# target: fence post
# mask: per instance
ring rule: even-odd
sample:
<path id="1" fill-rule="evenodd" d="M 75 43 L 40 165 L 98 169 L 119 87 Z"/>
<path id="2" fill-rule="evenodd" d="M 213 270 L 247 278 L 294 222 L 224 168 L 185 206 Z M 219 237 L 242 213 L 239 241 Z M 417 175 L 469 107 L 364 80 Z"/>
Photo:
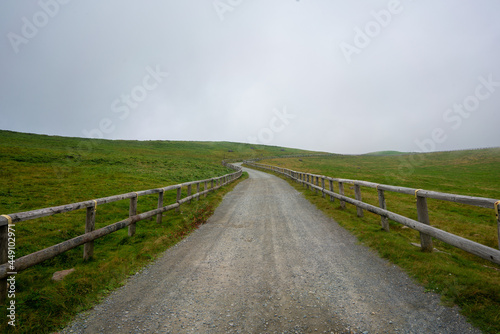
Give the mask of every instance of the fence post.
<path id="1" fill-rule="evenodd" d="M 308 173 L 306 176 L 307 181 L 306 186 L 306 187 L 309 191 L 310 188 L 309 184 L 310 182 L 310 176 Z"/>
<path id="2" fill-rule="evenodd" d="M 158 201 L 158 205 L 157 208 L 159 209 L 163 207 L 164 194 L 164 190 L 162 189 L 159 193 Z M 162 213 L 159 213 L 156 220 L 158 225 L 162 223 Z"/>
<path id="3" fill-rule="evenodd" d="M 417 208 L 418 218 L 419 222 L 423 223 L 427 225 L 431 225 L 430 224 L 427 205 L 427 201 L 425 197 L 421 197 L 417 195 L 416 197 L 417 201 Z M 422 251 L 427 252 L 433 252 L 433 246 L 432 237 L 424 233 L 420 232 L 421 247 Z M 419 191 L 417 189 L 416 193 Z"/>
<path id="4" fill-rule="evenodd" d="M 495 211 L 496 215 L 497 223 L 498 245 L 499 250 L 500 248 L 500 216 L 499 212 L 500 208 L 500 201 L 498 201 L 494 204 L 495 208 Z"/>
<path id="5" fill-rule="evenodd" d="M 329 180 L 329 190 L 332 192 L 334 192 L 333 180 Z M 333 202 L 334 202 L 335 197 L 331 195 L 330 196 L 330 201 Z"/>
<path id="6" fill-rule="evenodd" d="M 324 193 L 325 187 L 325 178 L 323 177 L 321 178 L 322 194 L 322 198 L 325 198 L 325 191 Z"/>
<path id="7" fill-rule="evenodd" d="M 204 198 L 208 197 L 207 196 L 207 192 L 206 191 L 208 188 L 208 181 L 204 181 L 204 189 L 205 193 L 204 194 Z"/>
<path id="8" fill-rule="evenodd" d="M 181 200 L 182 189 L 182 185 L 180 185 L 177 189 L 176 200 L 178 204 L 179 202 L 179 206 L 176 208 L 176 212 L 180 212 L 180 205 L 179 201 Z"/>
<path id="9" fill-rule="evenodd" d="M 359 185 L 358 184 L 354 184 L 355 195 L 355 199 L 359 201 L 362 201 L 361 189 Z M 363 209 L 360 207 L 356 206 L 357 212 L 357 216 L 359 217 L 363 217 L 364 215 Z"/>
<path id="10" fill-rule="evenodd" d="M 313 182 L 311 182 L 317 186 L 319 186 L 319 177 L 317 176 L 313 176 Z M 315 188 L 315 193 L 318 194 L 318 190 L 319 189 Z"/>
<path id="11" fill-rule="evenodd" d="M 387 209 L 385 197 L 384 190 L 380 189 L 379 190 L 377 186 L 379 205 L 379 207 L 385 210 Z M 384 216 L 381 216 L 381 225 L 383 229 L 387 232 L 391 231 L 390 230 L 388 220 L 388 218 Z"/>
<path id="12" fill-rule="evenodd" d="M 339 182 L 339 194 L 343 196 L 345 196 L 344 187 L 344 186 L 343 182 Z M 345 209 L 345 201 L 341 200 L 340 199 L 340 204 L 342 209 Z"/>
<path id="13" fill-rule="evenodd" d="M 137 214 L 137 208 L 138 194 L 136 194 L 136 196 L 131 198 L 130 201 L 129 213 L 129 217 L 133 216 Z M 136 224 L 134 223 L 128 226 L 128 236 L 131 237 L 135 234 L 136 228 Z"/>
<path id="14" fill-rule="evenodd" d="M 214 180 L 212 177 L 211 182 L 211 191 L 215 190 L 213 189 L 214 187 Z"/>
<path id="15" fill-rule="evenodd" d="M 1 264 L 9 262 L 8 261 L 8 225 L 3 225 L 5 226 L 0 226 L 0 262 Z M 7 277 L 5 278 L 0 280 L 0 304 L 4 303 L 7 297 Z"/>
<path id="16" fill-rule="evenodd" d="M 187 187 L 187 197 L 191 196 L 192 189 L 192 185 L 190 183 Z M 189 200 L 188 202 L 190 205 L 191 201 L 191 200 Z"/>
<path id="17" fill-rule="evenodd" d="M 95 220 L 96 206 L 90 206 L 92 207 L 87 207 L 86 216 L 85 233 L 88 233 L 94 231 L 95 227 Z M 90 259 L 93 255 L 94 245 L 94 241 L 90 241 L 90 242 L 84 244 L 84 246 L 83 259 L 86 260 Z"/>
<path id="18" fill-rule="evenodd" d="M 200 190 L 200 182 L 197 182 L 196 187 L 196 194 L 199 194 Z M 198 197 L 197 195 L 196 200 L 199 201 L 199 196 Z"/>

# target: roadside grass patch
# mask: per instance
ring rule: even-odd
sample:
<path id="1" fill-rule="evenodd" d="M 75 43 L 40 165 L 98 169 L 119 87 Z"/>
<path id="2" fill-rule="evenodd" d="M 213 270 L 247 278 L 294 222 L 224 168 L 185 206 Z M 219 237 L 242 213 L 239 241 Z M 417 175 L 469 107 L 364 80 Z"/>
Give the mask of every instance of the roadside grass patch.
<path id="1" fill-rule="evenodd" d="M 382 230 L 379 216 L 366 211 L 363 218 L 357 218 L 355 206 L 346 203 L 346 209 L 341 209 L 339 201 L 330 202 L 329 195 L 324 198 L 318 193 L 282 176 L 311 202 L 358 238 L 359 242 L 376 250 L 380 256 L 399 266 L 425 287 L 426 291 L 441 294 L 443 303 L 450 306 L 457 305 L 470 322 L 486 333 L 500 333 L 500 266 L 434 239 L 434 247 L 441 252 L 425 253 L 410 243 L 420 243 L 419 233 L 389 220 L 390 232 Z M 500 170 L 500 148 L 479 150 L 425 154 L 426 166 L 416 167 L 414 173 L 406 176 L 396 175 L 387 180 L 386 170 L 396 172 L 402 160 L 394 156 L 346 156 L 294 158 L 267 160 L 263 163 L 321 175 L 367 181 L 481 197 L 500 198 L 500 181 L 496 176 Z M 428 199 L 428 205 L 431 225 L 494 248 L 498 248 L 496 219 L 493 210 L 480 208 L 448 202 Z M 415 199 L 411 196 L 385 191 L 388 210 L 401 214 L 413 219 L 417 219 Z M 363 201 L 378 206 L 377 190 L 361 187 Z M 354 191 L 345 183 L 345 195 L 354 198 Z M 334 189 L 338 194 L 338 183 Z"/>
<path id="2" fill-rule="evenodd" d="M 197 201 L 182 205 L 179 214 L 174 210 L 164 213 L 161 225 L 157 225 L 156 219 L 138 222 L 136 233 L 133 237 L 128 237 L 126 228 L 96 240 L 93 258 L 87 261 L 82 260 L 83 245 L 26 270 L 16 276 L 16 317 L 18 326 L 14 329 L 9 327 L 9 332 L 20 333 L 50 333 L 65 325 L 75 314 L 88 309 L 107 296 L 112 291 L 126 283 L 126 279 L 162 254 L 165 250 L 174 245 L 188 235 L 207 220 L 221 201 L 224 195 L 233 189 L 235 185 L 248 177 L 246 173 L 242 178 Z M 60 282 L 50 281 L 53 272 L 75 267 L 75 271 Z M 2 331 L 7 330 L 5 322 L 2 322 Z M 3 307 L 0 316 L 7 317 Z"/>
<path id="3" fill-rule="evenodd" d="M 220 164 L 224 158 L 238 160 L 248 156 L 265 156 L 298 153 L 305 151 L 288 149 L 284 152 L 278 147 L 220 142 L 116 141 L 25 134 L 0 130 L 0 215 L 66 204 L 130 192 L 167 186 L 184 182 L 211 178 L 233 172 Z M 239 180 L 197 201 L 182 205 L 179 214 L 173 210 L 164 213 L 162 224 L 158 225 L 155 219 L 138 222 L 135 236 L 128 237 L 126 228 L 94 241 L 94 257 L 83 262 L 83 245 L 17 274 L 16 279 L 16 327 L 7 326 L 6 307 L 0 307 L 0 331 L 16 333 L 51 333 L 62 327 L 78 312 L 89 309 L 113 290 L 125 283 L 127 277 L 134 274 L 168 248 L 176 243 L 206 221 L 220 202 L 224 194 L 231 190 Z M 83 234 L 85 230 L 85 210 L 79 210 L 16 224 L 16 258 L 20 257 Z M 129 209 L 129 199 L 97 206 L 96 229 L 127 218 Z M 138 203 L 138 213 L 156 208 L 158 196 L 140 196 Z M 50 280 L 54 272 L 74 268 L 74 272 L 58 282 Z M 164 200 L 165 205 L 175 202 L 176 195 L 174 191 L 166 193 Z"/>

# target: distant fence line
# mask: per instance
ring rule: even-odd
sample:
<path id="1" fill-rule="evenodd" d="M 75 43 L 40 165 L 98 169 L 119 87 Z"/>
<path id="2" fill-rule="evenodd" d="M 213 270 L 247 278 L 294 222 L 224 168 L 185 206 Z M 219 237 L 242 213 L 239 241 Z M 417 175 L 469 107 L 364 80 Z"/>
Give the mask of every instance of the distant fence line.
<path id="1" fill-rule="evenodd" d="M 128 236 L 134 236 L 137 222 L 156 216 L 156 221 L 159 225 L 162 221 L 162 213 L 174 209 L 179 210 L 181 204 L 189 202 L 202 196 L 206 197 L 208 193 L 214 191 L 242 176 L 242 168 L 223 161 L 222 163 L 225 167 L 235 170 L 235 172 L 218 177 L 172 185 L 165 187 L 123 194 L 59 206 L 0 216 L 0 303 L 5 300 L 7 292 L 7 276 L 12 275 L 79 246 L 84 244 L 83 258 L 88 259 L 93 256 L 94 245 L 93 241 L 106 235 L 117 231 L 128 226 Z M 15 224 L 20 222 L 86 208 L 85 233 L 79 236 L 63 242 L 13 260 L 8 252 L 9 238 L 9 232 L 15 228 Z M 129 218 L 95 230 L 95 217 L 97 206 L 130 198 Z M 158 194 L 158 204 L 157 209 L 137 214 L 137 201 L 139 196 Z M 177 191 L 175 203 L 165 206 L 163 202 L 165 191 Z M 187 196 L 182 199 L 182 189 L 186 190 Z M 203 183 L 203 191 L 199 189 Z"/>
<path id="2" fill-rule="evenodd" d="M 432 237 L 463 250 L 500 265 L 500 251 L 453 234 L 430 226 L 427 204 L 427 198 L 435 199 L 481 207 L 495 210 L 497 225 L 497 238 L 500 247 L 500 224 L 499 211 L 500 201 L 496 199 L 451 194 L 419 189 L 408 188 L 357 180 L 344 179 L 312 174 L 274 166 L 256 163 L 252 160 L 243 162 L 249 166 L 279 173 L 300 183 L 309 189 L 313 189 L 317 192 L 321 191 L 323 198 L 327 194 L 332 202 L 336 199 L 340 200 L 341 207 L 345 207 L 346 202 L 357 206 L 357 217 L 363 217 L 363 209 L 381 216 L 381 225 L 384 230 L 389 232 L 388 218 L 420 232 L 421 247 L 423 251 L 432 252 L 433 248 Z M 388 191 L 415 196 L 418 216 L 418 221 L 406 217 L 387 210 L 384 191 Z M 361 186 L 376 189 L 378 193 L 379 207 L 368 204 L 362 201 Z M 344 184 L 354 184 L 355 199 L 345 196 Z M 338 193 L 334 193 L 334 182 L 338 184 Z M 329 189 L 324 188 L 326 182 Z"/>

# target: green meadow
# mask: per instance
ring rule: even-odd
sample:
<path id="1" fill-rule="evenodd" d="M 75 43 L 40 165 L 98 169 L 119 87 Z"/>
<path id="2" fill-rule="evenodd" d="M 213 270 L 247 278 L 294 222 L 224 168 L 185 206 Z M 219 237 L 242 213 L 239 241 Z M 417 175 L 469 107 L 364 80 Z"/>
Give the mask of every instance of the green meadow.
<path id="1" fill-rule="evenodd" d="M 339 201 L 333 202 L 293 182 L 294 186 L 319 208 L 357 236 L 360 242 L 374 249 L 383 257 L 402 268 L 424 286 L 427 291 L 441 294 L 443 302 L 449 305 L 458 305 L 471 322 L 487 333 L 500 333 L 500 266 L 455 248 L 438 240 L 434 240 L 435 253 L 423 253 L 411 243 L 420 244 L 419 233 L 394 222 L 390 222 L 390 233 L 382 230 L 379 216 L 365 211 L 364 218 L 357 218 L 355 206 L 347 204 L 345 209 L 341 209 Z M 464 195 L 500 199 L 500 148 L 417 154 L 398 154 L 394 152 L 353 156 L 345 155 L 267 160 L 260 162 L 300 171 L 340 178 L 369 181 L 378 183 Z M 498 250 L 497 224 L 494 210 L 428 199 L 428 206 L 431 225 Z M 415 197 L 386 191 L 387 209 L 417 220 Z M 361 187 L 364 202 L 378 206 L 377 190 Z M 354 198 L 354 190 L 346 183 L 345 188 L 347 196 Z M 335 191 L 339 191 L 336 183 Z"/>
<path id="2" fill-rule="evenodd" d="M 223 159 L 240 160 L 312 152 L 279 147 L 221 142 L 143 141 L 104 140 L 60 137 L 0 131 L 0 215 L 26 211 L 219 176 L 233 171 L 220 165 Z M 204 198 L 182 206 L 180 212 L 171 211 L 164 213 L 162 225 L 150 220 L 138 222 L 135 236 L 129 237 L 124 229 L 95 241 L 94 256 L 90 261 L 83 261 L 83 247 L 79 247 L 19 273 L 16 277 L 16 327 L 8 330 L 15 333 L 52 333 L 66 324 L 76 313 L 89 309 L 163 252 L 206 221 L 226 194 L 238 181 Z M 444 303 L 459 306 L 470 321 L 487 333 L 500 333 L 500 267 L 434 239 L 434 247 L 440 252 L 424 253 L 410 244 L 419 242 L 418 233 L 391 221 L 389 234 L 382 230 L 379 217 L 367 212 L 363 218 L 357 218 L 355 207 L 348 205 L 342 210 L 337 200 L 333 203 L 317 194 L 294 184 L 312 202 L 359 238 L 360 242 L 375 249 L 381 256 L 396 264 L 425 286 L 426 291 L 440 293 Z M 500 149 L 479 150 L 421 154 L 407 154 L 391 151 L 356 156 L 342 155 L 266 160 L 262 163 L 331 176 L 467 195 L 500 199 Z M 496 219 L 493 210 L 472 207 L 434 200 L 428 200 L 431 225 L 495 248 L 498 247 Z M 16 224 L 16 258 L 83 234 L 85 225 L 85 209 Z M 129 200 L 97 206 L 96 229 L 128 217 Z M 417 219 L 414 197 L 386 192 L 387 209 Z M 157 204 L 157 195 L 139 197 L 138 213 L 154 209 Z M 51 281 L 54 272 L 75 267 L 75 271 L 60 282 Z M 363 200 L 374 205 L 378 204 L 375 190 L 362 188 Z M 175 202 L 175 191 L 165 194 L 165 205 Z M 7 320 L 0 321 L 0 331 L 7 331 Z M 6 308 L 1 306 L 0 317 L 6 319 Z M 346 186 L 346 195 L 354 197 L 353 190 Z"/>
<path id="3" fill-rule="evenodd" d="M 260 157 L 300 153 L 304 151 L 278 147 L 221 142 L 139 141 L 104 140 L 60 137 L 0 131 L 0 215 L 61 205 L 130 192 L 150 189 L 218 176 L 233 172 L 220 164 L 223 159 L 239 160 L 250 157 Z M 162 224 L 158 225 L 155 219 L 138 222 L 135 236 L 128 237 L 127 228 L 95 240 L 93 259 L 83 261 L 83 245 L 17 274 L 16 279 L 16 327 L 8 328 L 9 332 L 22 333 L 51 333 L 67 323 L 76 313 L 90 308 L 114 289 L 124 284 L 126 279 L 208 219 L 227 192 L 233 188 L 238 181 L 196 201 L 182 206 L 180 212 L 171 211 L 164 213 Z M 16 257 L 20 257 L 85 233 L 85 209 L 72 212 L 16 223 Z M 129 200 L 97 206 L 96 229 L 128 218 Z M 158 195 L 140 196 L 138 203 L 138 213 L 156 209 Z M 54 272 L 72 268 L 76 270 L 59 283 L 50 280 Z M 0 331 L 7 331 L 6 307 L 2 305 L 0 313 Z M 175 203 L 176 191 L 165 193 L 164 205 Z"/>

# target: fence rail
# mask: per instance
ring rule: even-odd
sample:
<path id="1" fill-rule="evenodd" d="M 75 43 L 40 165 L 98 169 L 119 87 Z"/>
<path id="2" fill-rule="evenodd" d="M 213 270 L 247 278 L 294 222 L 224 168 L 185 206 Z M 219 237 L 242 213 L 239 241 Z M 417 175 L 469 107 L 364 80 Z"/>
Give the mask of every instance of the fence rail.
<path id="1" fill-rule="evenodd" d="M 357 209 L 357 217 L 363 217 L 363 209 L 381 216 L 381 225 L 384 230 L 389 232 L 388 218 L 420 232 L 421 247 L 423 251 L 432 252 L 433 248 L 432 237 L 463 250 L 500 265 L 500 251 L 470 240 L 430 226 L 427 205 L 427 198 L 435 199 L 481 207 L 495 210 L 497 225 L 497 232 L 500 249 L 500 224 L 499 211 L 500 201 L 496 199 L 466 196 L 419 189 L 408 188 L 350 179 L 337 178 L 296 171 L 280 167 L 256 163 L 252 161 L 244 161 L 246 165 L 278 173 L 290 178 L 317 192 L 321 191 L 323 197 L 330 196 L 330 200 L 339 199 L 342 208 L 347 203 L 355 205 Z M 388 191 L 415 196 L 418 216 L 418 221 L 406 217 L 387 210 L 384 191 Z M 379 202 L 379 207 L 366 203 L 362 201 L 361 186 L 377 189 Z M 354 184 L 355 199 L 345 196 L 344 189 L 344 184 Z M 338 183 L 338 193 L 334 192 L 334 182 Z M 328 183 L 328 189 L 325 188 Z"/>
<path id="2" fill-rule="evenodd" d="M 178 210 L 181 205 L 204 196 L 237 179 L 242 175 L 242 168 L 223 161 L 225 167 L 235 170 L 235 172 L 218 177 L 202 180 L 194 181 L 153 189 L 123 194 L 75 203 L 60 206 L 4 215 L 0 215 L 0 303 L 5 300 L 7 291 L 7 277 L 40 263 L 79 246 L 84 244 L 83 258 L 88 259 L 93 256 L 93 241 L 128 226 L 128 236 L 134 236 L 137 222 L 156 216 L 157 223 L 162 223 L 162 213 L 174 209 Z M 79 236 L 30 254 L 24 256 L 8 262 L 9 228 L 14 228 L 16 223 L 20 222 L 77 210 L 86 209 L 85 233 Z M 129 218 L 120 221 L 95 230 L 95 215 L 97 206 L 126 199 L 130 199 Z M 156 209 L 138 214 L 137 209 L 137 201 L 138 197 L 152 194 L 158 194 L 158 205 Z M 176 202 L 168 205 L 163 205 L 165 191 L 176 191 Z M 182 199 L 182 189 L 187 190 L 187 196 Z M 203 184 L 203 191 L 199 190 Z"/>

